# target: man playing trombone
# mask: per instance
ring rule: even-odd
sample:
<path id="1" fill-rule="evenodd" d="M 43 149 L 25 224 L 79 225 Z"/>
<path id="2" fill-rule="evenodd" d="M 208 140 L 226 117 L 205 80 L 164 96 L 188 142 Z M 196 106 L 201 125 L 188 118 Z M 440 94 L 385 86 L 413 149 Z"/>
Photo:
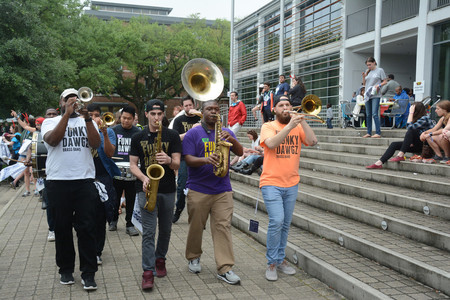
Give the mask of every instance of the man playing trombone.
<path id="1" fill-rule="evenodd" d="M 277 270 L 290 275 L 295 274 L 295 269 L 289 266 L 284 259 L 288 233 L 296 201 L 298 190 L 299 176 L 298 172 L 300 156 L 301 145 L 310 146 L 317 144 L 317 139 L 313 131 L 307 123 L 304 115 L 298 113 L 291 115 L 292 106 L 287 96 L 283 95 L 275 98 L 273 110 L 276 116 L 276 121 L 264 123 L 261 129 L 260 144 L 264 149 L 264 156 L 263 171 L 260 178 L 260 186 L 269 218 L 269 222 L 267 234 L 267 246 L 266 257 L 268 261 L 266 273 L 266 279 L 272 281 L 277 280 Z"/>

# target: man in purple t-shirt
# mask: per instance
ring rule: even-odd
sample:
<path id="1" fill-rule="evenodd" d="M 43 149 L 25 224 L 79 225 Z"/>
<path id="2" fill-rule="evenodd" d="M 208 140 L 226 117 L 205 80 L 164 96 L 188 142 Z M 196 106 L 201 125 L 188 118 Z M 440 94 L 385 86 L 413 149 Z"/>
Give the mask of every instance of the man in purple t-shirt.
<path id="1" fill-rule="evenodd" d="M 202 236 L 209 214 L 211 214 L 210 224 L 214 247 L 215 260 L 218 272 L 218 278 L 230 284 L 236 284 L 240 282 L 240 278 L 232 270 L 234 263 L 234 256 L 231 238 L 231 221 L 233 210 L 233 201 L 231 184 L 228 173 L 225 177 L 218 177 L 214 175 L 213 166 L 218 166 L 219 156 L 214 153 L 215 147 L 215 124 L 220 110 L 217 101 L 208 101 L 203 103 L 203 118 L 202 125 L 191 129 L 186 134 L 183 141 L 183 152 L 188 169 L 188 178 L 186 186 L 189 190 L 187 196 L 187 209 L 189 217 L 189 228 L 186 247 L 186 257 L 189 261 L 189 272 L 196 273 L 201 272 L 200 258 L 202 251 Z M 243 153 L 243 147 L 237 140 L 233 132 L 226 128 L 222 128 L 220 138 L 231 143 L 231 151 L 240 157 Z"/>

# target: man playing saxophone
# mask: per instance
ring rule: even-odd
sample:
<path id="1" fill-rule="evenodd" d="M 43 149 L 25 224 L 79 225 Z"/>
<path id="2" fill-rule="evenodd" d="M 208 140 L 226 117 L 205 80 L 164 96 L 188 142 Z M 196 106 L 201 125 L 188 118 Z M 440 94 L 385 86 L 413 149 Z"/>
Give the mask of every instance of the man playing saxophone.
<path id="1" fill-rule="evenodd" d="M 146 116 L 148 120 L 148 126 L 134 135 L 131 140 L 130 157 L 130 170 L 137 177 L 136 184 L 137 195 L 142 217 L 143 236 L 142 239 L 142 266 L 143 270 L 142 281 L 142 290 L 152 289 L 154 283 L 154 272 L 157 277 L 164 277 L 167 273 L 165 265 L 166 256 L 168 249 L 170 239 L 176 188 L 175 181 L 175 172 L 179 167 L 182 148 L 179 135 L 176 131 L 160 126 L 164 115 L 164 104 L 159 100 L 154 99 L 147 102 L 146 107 Z M 150 179 L 146 175 L 147 168 L 152 164 L 161 165 L 164 170 L 164 176 L 160 179 L 157 192 L 155 208 L 151 211 L 144 208 L 147 202 L 146 196 L 147 188 L 150 183 Z M 155 250 L 155 236 L 157 221 L 159 225 L 159 230 L 157 246 Z M 158 132 L 160 127 L 162 132 Z M 137 165 L 140 161 L 140 167 Z"/>
<path id="2" fill-rule="evenodd" d="M 221 145 L 228 145 L 219 148 L 220 153 L 216 153 L 216 146 L 219 142 L 215 140 L 216 130 L 215 126 L 219 119 L 219 107 L 217 101 L 205 101 L 203 105 L 203 120 L 201 126 L 190 129 L 186 134 L 183 141 L 183 152 L 188 169 L 187 187 L 189 190 L 187 196 L 187 205 L 189 228 L 186 249 L 186 257 L 189 262 L 188 267 L 190 272 L 195 273 L 201 272 L 200 257 L 202 253 L 202 234 L 209 215 L 211 215 L 211 230 L 218 278 L 230 284 L 236 284 L 240 282 L 240 278 L 232 270 L 234 263 L 234 256 L 231 237 L 231 221 L 233 210 L 232 190 L 228 173 L 229 159 L 223 160 L 218 157 L 229 157 L 230 150 L 240 157 L 243 153 L 243 148 L 231 130 L 226 128 L 219 128 L 220 133 L 219 139 Z M 226 173 L 221 177 L 215 175 L 219 173 Z M 226 171 L 222 172 L 224 167 Z"/>

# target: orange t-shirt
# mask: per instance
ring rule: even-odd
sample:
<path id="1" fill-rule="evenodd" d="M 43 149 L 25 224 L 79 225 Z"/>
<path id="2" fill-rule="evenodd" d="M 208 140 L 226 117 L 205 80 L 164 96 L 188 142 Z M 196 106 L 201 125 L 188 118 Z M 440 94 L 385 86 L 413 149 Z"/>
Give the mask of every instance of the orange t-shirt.
<path id="1" fill-rule="evenodd" d="M 264 143 L 266 139 L 274 136 L 284 128 L 288 124 L 282 124 L 277 121 L 264 123 L 261 129 L 260 144 L 264 149 L 264 154 L 263 171 L 260 178 L 260 187 L 269 185 L 286 188 L 291 187 L 299 183 L 300 178 L 298 171 L 300 158 L 301 144 L 307 145 L 305 142 L 305 134 L 301 125 L 299 125 L 290 131 L 283 142 L 277 147 L 273 149 L 269 149 Z"/>

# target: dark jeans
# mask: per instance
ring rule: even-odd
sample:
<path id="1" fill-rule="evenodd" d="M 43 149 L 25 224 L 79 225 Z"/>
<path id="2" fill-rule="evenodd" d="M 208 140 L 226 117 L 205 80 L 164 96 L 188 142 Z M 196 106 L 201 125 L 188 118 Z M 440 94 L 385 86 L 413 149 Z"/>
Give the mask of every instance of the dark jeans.
<path id="1" fill-rule="evenodd" d="M 96 253 L 95 221 L 96 215 L 96 205 L 99 200 L 99 195 L 94 183 L 94 179 L 85 179 L 81 180 L 47 180 L 46 185 L 50 207 L 53 207 L 55 212 L 55 232 L 56 262 L 59 268 L 59 273 L 73 273 L 75 265 L 75 252 L 73 238 L 72 227 L 74 227 L 77 233 L 79 260 L 80 258 L 80 270 L 84 279 L 87 276 L 93 276 L 97 270 Z"/>
<path id="2" fill-rule="evenodd" d="M 326 122 L 327 126 L 328 129 L 332 129 L 333 128 L 332 123 L 332 119 L 334 118 L 327 118 Z"/>
<path id="3" fill-rule="evenodd" d="M 42 191 L 42 196 L 43 200 L 47 206 L 46 209 L 47 218 L 47 222 L 49 227 L 49 231 L 54 231 L 55 224 L 54 209 L 53 207 L 49 205 L 49 202 L 47 188 L 45 188 Z M 46 187 L 47 183 L 47 182 L 44 178 L 44 186 Z"/>
<path id="4" fill-rule="evenodd" d="M 394 154 L 397 149 L 404 153 L 408 152 L 413 153 L 421 153 L 423 144 L 420 140 L 420 131 L 417 129 L 408 129 L 402 142 L 392 142 L 388 148 L 380 159 L 381 162 L 384 163 L 390 159 Z"/>
<path id="5" fill-rule="evenodd" d="M 380 120 L 378 115 L 380 107 L 379 102 L 380 104 L 380 98 L 373 98 L 368 100 L 365 104 L 366 112 L 366 122 L 367 132 L 368 134 L 372 134 L 372 117 L 374 122 L 375 122 L 376 134 L 380 135 L 381 133 L 380 124 Z"/>
<path id="6" fill-rule="evenodd" d="M 126 215 L 125 219 L 126 221 L 126 227 L 132 227 L 133 225 L 131 221 L 135 201 L 136 193 L 135 181 L 127 181 L 123 180 L 113 179 L 114 187 L 116 191 L 116 198 L 114 212 L 114 216 L 113 221 L 118 221 L 118 211 L 120 204 L 122 192 L 125 191 Z"/>
<path id="7" fill-rule="evenodd" d="M 177 193 L 176 210 L 178 210 L 182 211 L 185 207 L 185 197 L 184 190 L 185 188 L 188 175 L 188 171 L 186 163 L 184 160 L 181 160 L 179 170 L 178 168 L 177 189 Z"/>

